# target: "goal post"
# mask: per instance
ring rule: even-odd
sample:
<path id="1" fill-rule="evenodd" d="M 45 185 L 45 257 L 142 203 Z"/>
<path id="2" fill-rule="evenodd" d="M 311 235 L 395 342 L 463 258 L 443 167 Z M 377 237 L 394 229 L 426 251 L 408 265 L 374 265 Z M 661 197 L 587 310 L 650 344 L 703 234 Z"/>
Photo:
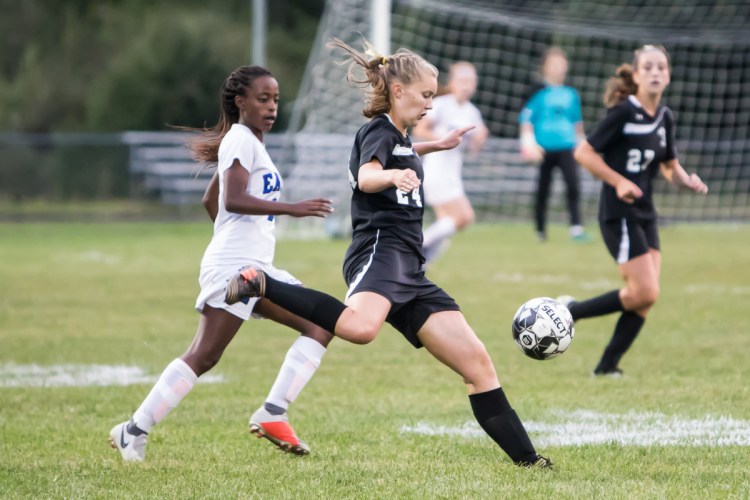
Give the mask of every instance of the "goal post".
<path id="1" fill-rule="evenodd" d="M 362 91 L 346 83 L 346 66 L 340 64 L 341 55 L 325 47 L 325 42 L 334 35 L 355 46 L 361 43 L 361 34 L 367 34 L 376 45 L 385 43 L 387 30 L 378 22 L 390 16 L 390 49 L 409 48 L 424 56 L 441 70 L 441 83 L 451 63 L 464 59 L 476 65 L 480 83 L 474 100 L 492 134 L 484 151 L 464 162 L 465 187 L 481 221 L 530 221 L 536 170 L 522 163 L 518 150 L 518 114 L 531 85 L 538 79 L 537 71 L 543 51 L 552 44 L 562 47 L 570 61 L 568 84 L 576 88 L 581 96 L 585 129 L 589 133 L 606 112 L 601 101 L 605 83 L 619 64 L 631 60 L 634 49 L 646 43 L 663 43 L 671 53 L 672 81 L 663 100 L 675 112 L 678 154 L 688 171 L 698 171 L 710 186 L 708 196 L 697 196 L 676 189 L 662 181 L 656 182 L 656 204 L 663 219 L 670 221 L 750 221 L 750 29 L 750 3 L 730 0 L 713 2 L 669 0 L 599 2 L 592 0 L 513 0 L 501 3 L 487 0 L 328 0 L 305 76 L 305 84 L 296 103 L 285 165 L 290 195 L 296 198 L 325 194 L 337 200 L 337 211 L 345 214 L 350 193 L 346 172 L 354 132 L 364 123 Z M 586 223 L 594 224 L 600 183 L 582 171 L 582 207 Z M 556 173 L 550 210 L 551 221 L 564 221 L 564 186 Z"/>

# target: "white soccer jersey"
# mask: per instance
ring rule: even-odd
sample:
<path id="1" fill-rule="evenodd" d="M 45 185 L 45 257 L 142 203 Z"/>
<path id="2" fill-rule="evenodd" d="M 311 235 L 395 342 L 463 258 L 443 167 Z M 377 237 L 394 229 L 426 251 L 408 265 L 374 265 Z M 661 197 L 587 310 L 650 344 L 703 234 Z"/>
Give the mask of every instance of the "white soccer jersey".
<path id="1" fill-rule="evenodd" d="M 434 133 L 439 137 L 443 136 L 453 129 L 474 125 L 478 128 L 483 126 L 483 121 L 479 110 L 474 104 L 468 101 L 460 104 L 452 94 L 448 94 L 437 97 L 433 100 L 433 108 L 428 112 L 427 117 L 432 122 Z M 466 146 L 467 141 L 463 141 L 460 147 L 462 148 Z"/>
<path id="2" fill-rule="evenodd" d="M 463 151 L 471 137 L 465 137 L 460 146 L 454 149 L 432 153 L 425 156 L 423 161 L 424 171 L 424 190 L 426 202 L 431 206 L 440 205 L 464 196 L 461 174 L 463 163 Z M 434 99 L 432 108 L 427 115 L 433 125 L 433 131 L 438 137 L 442 137 L 451 130 L 471 125 L 479 127 L 484 126 L 479 110 L 470 102 L 459 103 L 451 93 Z M 466 135 L 471 136 L 473 130 Z"/>
<path id="3" fill-rule="evenodd" d="M 246 192 L 253 197 L 277 202 L 281 193 L 282 181 L 279 173 L 262 144 L 248 128 L 240 124 L 234 124 L 223 139 L 219 147 L 217 168 L 219 177 L 219 204 L 218 213 L 214 223 L 214 235 L 204 254 L 201 267 L 247 265 L 249 260 L 271 266 L 274 257 L 275 245 L 275 217 L 266 215 L 256 216 L 232 213 L 227 211 L 224 202 L 224 176 L 236 158 L 250 175 Z"/>

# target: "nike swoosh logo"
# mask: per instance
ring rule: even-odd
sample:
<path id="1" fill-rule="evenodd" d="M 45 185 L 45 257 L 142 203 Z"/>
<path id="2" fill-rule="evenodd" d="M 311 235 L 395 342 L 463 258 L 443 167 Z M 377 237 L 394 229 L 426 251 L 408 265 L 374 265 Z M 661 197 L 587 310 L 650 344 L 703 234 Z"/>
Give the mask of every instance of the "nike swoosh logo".
<path id="1" fill-rule="evenodd" d="M 124 439 L 124 430 L 125 426 L 123 426 L 121 430 L 120 445 L 123 449 L 129 446 L 129 442 L 126 443 Z"/>

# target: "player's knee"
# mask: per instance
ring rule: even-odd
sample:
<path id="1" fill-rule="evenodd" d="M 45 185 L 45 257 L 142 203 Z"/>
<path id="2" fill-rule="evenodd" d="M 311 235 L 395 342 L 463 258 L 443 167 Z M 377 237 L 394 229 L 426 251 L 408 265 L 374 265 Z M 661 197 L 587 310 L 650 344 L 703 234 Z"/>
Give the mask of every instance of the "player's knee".
<path id="1" fill-rule="evenodd" d="M 458 230 L 462 230 L 475 223 L 475 215 L 474 211 L 470 208 L 462 213 L 456 225 Z"/>
<path id="2" fill-rule="evenodd" d="M 379 325 L 364 321 L 346 326 L 345 331 L 346 340 L 356 344 L 363 345 L 368 344 L 374 340 L 378 333 L 379 329 Z"/>
<path id="3" fill-rule="evenodd" d="M 200 376 L 213 368 L 219 361 L 222 354 L 221 352 L 217 353 L 209 352 L 208 353 L 201 352 L 197 353 L 192 353 L 182 357 L 183 361 L 190 366 L 197 376 Z"/>
<path id="4" fill-rule="evenodd" d="M 637 301 L 637 309 L 647 309 L 655 304 L 659 296 L 660 292 L 658 283 L 648 283 L 650 284 L 645 284 L 638 287 L 635 294 Z"/>
<path id="5" fill-rule="evenodd" d="M 300 333 L 306 337 L 316 341 L 324 347 L 327 347 L 333 337 L 333 335 L 327 331 L 320 327 L 316 326 L 311 326 Z"/>
<path id="6" fill-rule="evenodd" d="M 481 343 L 472 355 L 471 364 L 470 362 L 471 369 L 463 374 L 465 383 L 470 384 L 476 387 L 481 387 L 496 383 L 497 377 L 493 363 L 487 351 Z"/>

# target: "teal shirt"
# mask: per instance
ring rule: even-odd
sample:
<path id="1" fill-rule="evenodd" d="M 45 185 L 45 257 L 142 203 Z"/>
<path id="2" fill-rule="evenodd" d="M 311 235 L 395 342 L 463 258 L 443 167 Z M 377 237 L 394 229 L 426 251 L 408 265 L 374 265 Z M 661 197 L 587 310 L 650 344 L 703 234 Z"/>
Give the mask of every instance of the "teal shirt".
<path id="1" fill-rule="evenodd" d="M 568 150 L 574 148 L 577 143 L 575 124 L 582 121 L 580 99 L 578 94 L 574 88 L 567 86 L 546 85 L 532 95 L 526 103 L 519 116 L 519 124 L 532 124 L 537 143 L 545 150 L 550 151 Z"/>

